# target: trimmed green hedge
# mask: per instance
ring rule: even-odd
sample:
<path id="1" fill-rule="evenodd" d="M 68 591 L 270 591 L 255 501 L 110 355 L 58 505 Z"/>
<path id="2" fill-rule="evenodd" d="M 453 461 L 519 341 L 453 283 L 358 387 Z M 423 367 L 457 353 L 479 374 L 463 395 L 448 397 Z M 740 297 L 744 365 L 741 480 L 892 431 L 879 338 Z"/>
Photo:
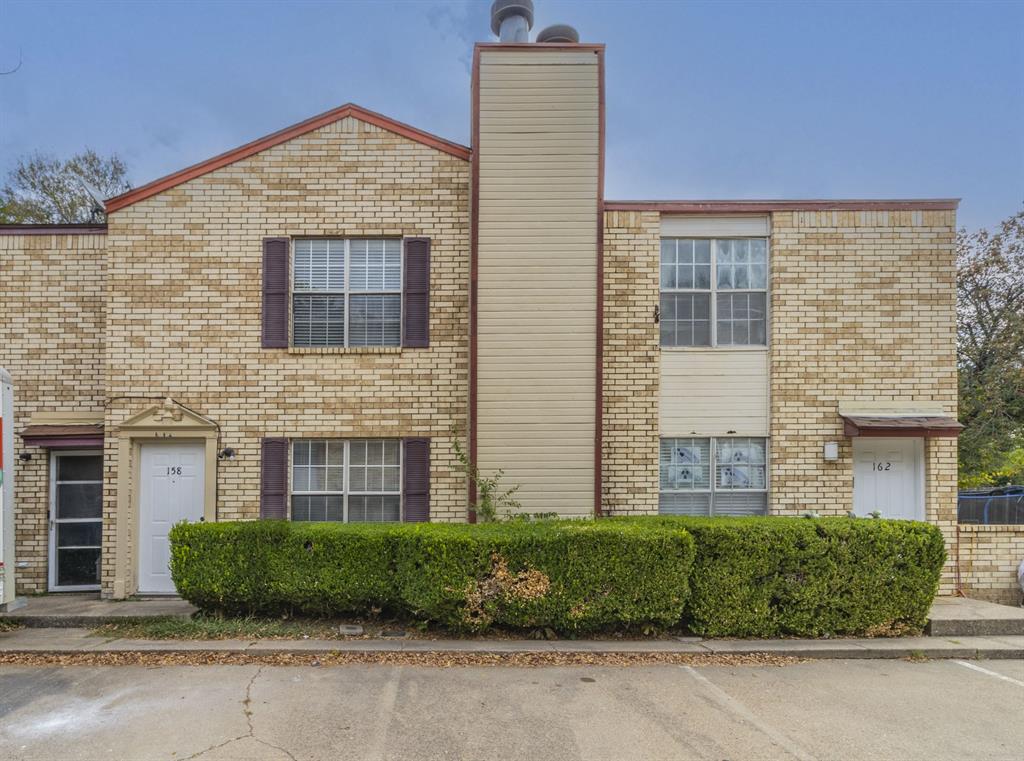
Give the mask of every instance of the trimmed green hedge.
<path id="1" fill-rule="evenodd" d="M 749 518 L 700 518 L 650 517 L 636 520 L 683 528 L 693 535 L 696 547 L 689 601 L 683 621 L 693 633 L 713 637 L 749 637 L 810 636 L 896 633 L 924 628 L 946 556 L 942 534 L 936 526 L 918 522 L 837 518 L 812 519 L 773 517 Z"/>
<path id="2" fill-rule="evenodd" d="M 945 558 L 943 537 L 935 526 L 915 522 L 837 518 L 679 518 L 655 516 L 584 521 L 514 522 L 474 526 L 451 524 L 310 524 L 279 521 L 180 524 L 171 531 L 171 572 L 180 594 L 203 610 L 250 614 L 365 615 L 377 608 L 462 630 L 481 631 L 489 627 L 550 628 L 562 633 L 683 624 L 696 634 L 714 637 L 816 636 L 899 633 L 924 627 Z"/>
<path id="3" fill-rule="evenodd" d="M 372 608 L 391 608 L 397 603 L 393 580 L 391 528 L 367 524 L 326 524 L 277 521 L 253 521 L 249 522 L 179 523 L 170 530 L 172 578 L 181 596 L 204 611 L 263 615 L 295 612 L 312 615 L 347 613 L 364 614 Z"/>
<path id="4" fill-rule="evenodd" d="M 457 629 L 481 630 L 491 625 L 519 628 L 548 627 L 561 632 L 581 632 L 647 625 L 670 626 L 678 621 L 686 602 L 694 550 L 692 538 L 681 528 L 635 524 L 583 521 L 542 521 L 534 524 L 438 525 L 419 524 L 402 532 L 401 553 L 396 560 L 397 582 L 403 604 L 411 614 Z"/>
<path id="5" fill-rule="evenodd" d="M 171 574 L 181 595 L 203 610 L 264 615 L 291 612 L 321 615 L 369 612 L 372 608 L 391 609 L 461 630 L 479 631 L 495 625 L 517 628 L 549 628 L 565 633 L 648 625 L 670 626 L 679 620 L 685 605 L 694 550 L 692 538 L 680 527 L 619 522 L 550 521 L 480 525 L 420 524 L 374 526 L 263 521 L 259 522 L 179 524 L 171 532 Z"/>

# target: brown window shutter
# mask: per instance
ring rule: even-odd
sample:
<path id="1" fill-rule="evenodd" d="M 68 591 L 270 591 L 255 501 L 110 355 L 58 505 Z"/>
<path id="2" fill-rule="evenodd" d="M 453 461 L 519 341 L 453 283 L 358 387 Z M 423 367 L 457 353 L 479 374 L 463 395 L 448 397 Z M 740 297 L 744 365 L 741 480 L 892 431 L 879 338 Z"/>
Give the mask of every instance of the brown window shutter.
<path id="1" fill-rule="evenodd" d="M 261 472 L 260 519 L 287 519 L 287 498 L 288 438 L 263 438 L 261 444 Z"/>
<path id="2" fill-rule="evenodd" d="M 288 327 L 289 273 L 289 258 L 290 240 L 286 238 L 264 238 L 263 244 L 262 289 L 262 348 L 287 348 L 289 344 Z"/>
<path id="3" fill-rule="evenodd" d="M 429 347 L 429 280 L 430 258 L 430 238 L 406 238 L 404 244 L 403 340 L 403 347 Z"/>
<path id="4" fill-rule="evenodd" d="M 403 440 L 403 464 L 404 468 L 403 486 L 404 521 L 409 522 L 423 522 L 429 520 L 430 438 L 408 438 Z"/>

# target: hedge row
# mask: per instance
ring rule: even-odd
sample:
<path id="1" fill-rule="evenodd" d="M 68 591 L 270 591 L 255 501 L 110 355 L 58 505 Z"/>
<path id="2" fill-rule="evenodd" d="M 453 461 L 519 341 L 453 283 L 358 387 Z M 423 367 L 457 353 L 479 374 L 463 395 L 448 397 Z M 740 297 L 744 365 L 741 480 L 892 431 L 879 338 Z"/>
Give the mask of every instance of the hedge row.
<path id="1" fill-rule="evenodd" d="M 276 521 L 261 522 L 178 524 L 171 531 L 171 574 L 181 595 L 205 611 L 264 615 L 288 612 L 322 615 L 390 610 L 460 630 L 479 631 L 494 625 L 518 628 L 548 628 L 565 633 L 650 625 L 666 627 L 678 622 L 685 606 L 694 551 L 692 538 L 681 527 L 608 522 L 550 521 L 475 526 L 435 524 L 384 525 L 305 524 Z"/>
<path id="2" fill-rule="evenodd" d="M 943 537 L 935 526 L 914 522 L 852 519 L 726 518 L 707 519 L 647 517 L 586 521 L 549 521 L 472 526 L 447 524 L 370 525 L 307 524 L 278 521 L 180 524 L 172 529 L 172 575 L 181 595 L 202 609 L 237 614 L 364 614 L 380 609 L 442 624 L 457 630 L 479 631 L 492 626 L 552 629 L 564 633 L 680 624 L 703 636 L 812 636 L 896 632 L 923 628 L 945 558 Z"/>
<path id="3" fill-rule="evenodd" d="M 649 517 L 643 522 L 683 528 L 693 535 L 696 551 L 684 623 L 693 633 L 711 637 L 756 637 L 841 635 L 894 633 L 924 628 L 946 556 L 942 534 L 936 526 L 919 522 L 838 518 L 705 518 Z"/>

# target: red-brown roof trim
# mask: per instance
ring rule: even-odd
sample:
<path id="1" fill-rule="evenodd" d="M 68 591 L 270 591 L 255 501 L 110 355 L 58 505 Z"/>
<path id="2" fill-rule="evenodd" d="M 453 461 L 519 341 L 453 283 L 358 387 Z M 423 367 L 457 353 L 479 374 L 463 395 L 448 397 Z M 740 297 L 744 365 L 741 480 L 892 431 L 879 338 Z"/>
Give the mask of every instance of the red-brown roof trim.
<path id="1" fill-rule="evenodd" d="M 844 210 L 867 211 L 894 211 L 957 210 L 960 199 L 839 199 L 835 200 L 821 199 L 804 200 L 652 200 L 606 201 L 604 207 L 606 211 L 658 211 L 664 213 L 764 213 L 778 211 L 821 211 Z"/>
<path id="2" fill-rule="evenodd" d="M 107 234 L 107 224 L 81 223 L 75 224 L 6 224 L 0 225 L 0 235 L 43 235 L 66 234 Z"/>
<path id="3" fill-rule="evenodd" d="M 104 439 L 104 428 L 102 424 L 53 425 L 40 424 L 26 426 L 20 435 L 25 445 L 54 449 L 95 448 L 102 448 Z"/>
<path id="4" fill-rule="evenodd" d="M 106 211 L 110 213 L 250 156 L 347 117 L 352 117 L 467 161 L 472 157 L 469 148 L 353 104 L 346 104 L 340 107 L 316 116 L 164 177 L 106 201 Z"/>
<path id="5" fill-rule="evenodd" d="M 839 414 L 844 423 L 844 435 L 854 437 L 958 437 L 964 426 L 951 416 L 933 414 L 909 415 L 869 415 Z"/>

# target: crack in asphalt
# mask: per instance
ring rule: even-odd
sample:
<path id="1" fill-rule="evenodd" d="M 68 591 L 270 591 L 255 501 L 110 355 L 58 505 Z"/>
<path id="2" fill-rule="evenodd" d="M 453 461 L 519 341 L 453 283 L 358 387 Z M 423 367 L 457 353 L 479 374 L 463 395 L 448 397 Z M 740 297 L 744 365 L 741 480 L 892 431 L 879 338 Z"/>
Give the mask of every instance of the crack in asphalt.
<path id="1" fill-rule="evenodd" d="M 299 761 L 291 752 L 284 748 L 257 737 L 253 721 L 252 699 L 251 692 L 256 681 L 262 674 L 264 668 L 261 664 L 246 686 L 245 696 L 242 702 L 242 707 L 247 726 L 247 732 L 206 748 L 188 757 L 183 761 L 191 761 L 207 753 L 224 747 L 234 742 L 249 738 L 262 745 L 281 752 L 292 761 Z"/>

